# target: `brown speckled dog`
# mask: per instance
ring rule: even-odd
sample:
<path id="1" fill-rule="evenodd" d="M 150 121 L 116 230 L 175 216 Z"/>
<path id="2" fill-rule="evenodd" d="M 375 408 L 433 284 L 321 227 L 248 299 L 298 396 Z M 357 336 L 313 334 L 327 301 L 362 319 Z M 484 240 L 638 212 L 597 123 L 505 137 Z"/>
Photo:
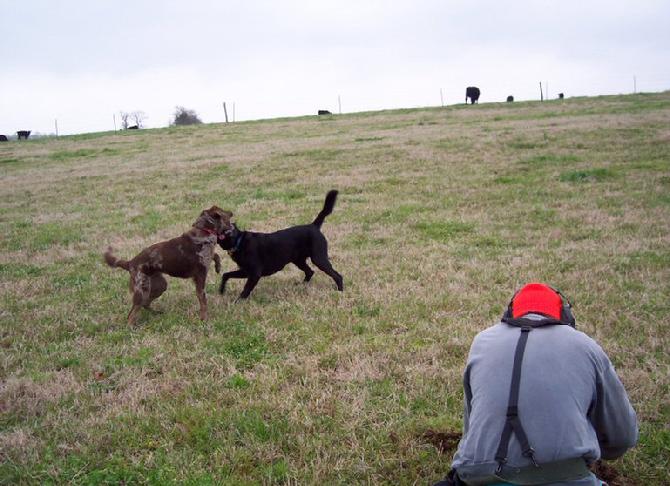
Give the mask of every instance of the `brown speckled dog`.
<path id="1" fill-rule="evenodd" d="M 133 294 L 133 305 L 128 315 L 128 324 L 134 324 L 142 307 L 149 309 L 151 302 L 160 296 L 167 288 L 167 282 L 162 273 L 179 278 L 193 278 L 196 288 L 196 292 L 200 305 L 200 319 L 207 320 L 207 301 L 205 291 L 206 278 L 211 261 L 214 260 L 217 274 L 220 270 L 220 260 L 214 249 L 219 239 L 225 239 L 225 231 L 231 229 L 231 212 L 213 206 L 202 212 L 189 231 L 176 238 L 155 244 L 145 249 L 131 260 L 122 260 L 113 256 L 111 248 L 103 255 L 108 266 L 122 268 L 130 272 L 130 290 Z"/>

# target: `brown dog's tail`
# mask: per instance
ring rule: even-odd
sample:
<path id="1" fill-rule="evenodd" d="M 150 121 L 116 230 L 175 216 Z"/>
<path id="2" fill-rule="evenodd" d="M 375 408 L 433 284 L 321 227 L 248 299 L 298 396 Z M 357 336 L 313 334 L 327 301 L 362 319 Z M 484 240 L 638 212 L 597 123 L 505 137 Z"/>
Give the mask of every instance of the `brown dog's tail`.
<path id="1" fill-rule="evenodd" d="M 113 254 L 112 248 L 110 246 L 104 254 L 104 260 L 109 266 L 114 268 L 119 267 L 129 271 L 129 263 L 128 261 L 116 258 Z"/>
<path id="2" fill-rule="evenodd" d="M 327 193 L 323 209 L 317 216 L 312 224 L 320 228 L 324 221 L 327 216 L 331 214 L 334 208 L 338 192 L 337 190 L 332 190 Z"/>

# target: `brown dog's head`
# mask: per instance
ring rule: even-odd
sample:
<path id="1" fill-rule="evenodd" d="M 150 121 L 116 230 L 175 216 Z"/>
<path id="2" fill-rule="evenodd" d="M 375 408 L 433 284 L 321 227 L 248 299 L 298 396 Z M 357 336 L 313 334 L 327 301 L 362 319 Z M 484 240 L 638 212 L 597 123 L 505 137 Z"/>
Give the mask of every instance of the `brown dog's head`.
<path id="1" fill-rule="evenodd" d="M 193 225 L 195 228 L 210 232 L 214 232 L 219 238 L 223 237 L 226 231 L 232 229 L 232 224 L 230 220 L 233 215 L 233 212 L 224 210 L 216 206 L 212 206 L 210 209 L 203 210 Z"/>

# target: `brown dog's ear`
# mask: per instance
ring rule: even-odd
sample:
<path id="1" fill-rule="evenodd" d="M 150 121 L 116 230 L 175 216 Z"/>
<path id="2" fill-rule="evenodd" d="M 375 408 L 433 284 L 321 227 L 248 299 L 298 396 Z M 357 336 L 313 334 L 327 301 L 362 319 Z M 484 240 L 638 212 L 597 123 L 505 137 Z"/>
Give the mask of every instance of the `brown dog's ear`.
<path id="1" fill-rule="evenodd" d="M 211 222 L 211 218 L 209 215 L 207 210 L 203 210 L 193 224 L 194 227 L 201 229 L 206 227 L 206 222 Z"/>
<path id="2" fill-rule="evenodd" d="M 216 212 L 230 219 L 233 215 L 232 211 L 224 210 L 215 205 L 208 210 L 210 212 Z"/>

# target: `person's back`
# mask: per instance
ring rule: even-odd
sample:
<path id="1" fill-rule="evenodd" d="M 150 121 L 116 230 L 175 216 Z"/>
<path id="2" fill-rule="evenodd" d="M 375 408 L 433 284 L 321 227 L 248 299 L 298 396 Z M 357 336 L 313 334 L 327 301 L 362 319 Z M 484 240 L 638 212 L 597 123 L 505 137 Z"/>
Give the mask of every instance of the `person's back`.
<path id="1" fill-rule="evenodd" d="M 524 454 L 516 425 L 506 439 L 501 437 L 506 424 L 515 356 L 522 331 L 521 327 L 502 322 L 480 333 L 473 342 L 464 376 L 465 405 L 464 432 L 452 465 L 466 484 L 493 484 L 501 477 L 515 477 L 515 471 L 522 470 L 518 477 L 527 479 L 538 471 L 553 480 L 527 484 L 559 484 L 582 485 L 601 484 L 586 470 L 585 465 L 601 458 L 612 459 L 620 456 L 637 442 L 637 419 L 623 387 L 606 355 L 595 341 L 569 325 L 542 325 L 546 315 L 529 313 L 522 318 L 538 322 L 540 326 L 526 329 L 527 341 L 522 352 L 516 413 L 533 452 Z M 503 442 L 507 447 L 503 461 L 499 456 Z M 557 475 L 551 472 L 552 467 L 564 473 Z M 533 466 L 533 459 L 540 467 Z"/>

